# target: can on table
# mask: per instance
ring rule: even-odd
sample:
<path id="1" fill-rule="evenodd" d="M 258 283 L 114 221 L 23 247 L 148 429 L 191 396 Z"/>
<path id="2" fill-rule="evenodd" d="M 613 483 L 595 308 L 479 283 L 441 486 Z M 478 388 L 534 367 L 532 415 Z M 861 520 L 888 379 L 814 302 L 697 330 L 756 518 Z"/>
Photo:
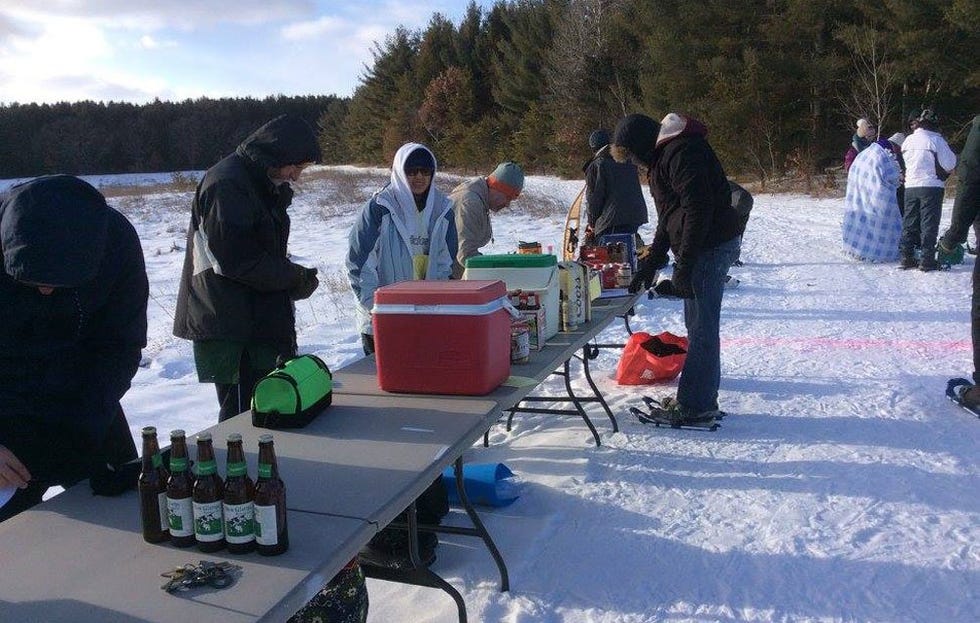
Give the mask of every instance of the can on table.
<path id="1" fill-rule="evenodd" d="M 511 363 L 527 363 L 530 353 L 530 327 L 528 321 L 523 318 L 511 320 Z"/>

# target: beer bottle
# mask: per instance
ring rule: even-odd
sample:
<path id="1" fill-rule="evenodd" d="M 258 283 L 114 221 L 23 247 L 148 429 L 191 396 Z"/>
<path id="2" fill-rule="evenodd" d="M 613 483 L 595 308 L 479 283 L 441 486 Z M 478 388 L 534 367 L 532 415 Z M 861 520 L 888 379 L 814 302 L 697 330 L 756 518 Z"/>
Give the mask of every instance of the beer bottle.
<path id="1" fill-rule="evenodd" d="M 199 551 L 213 552 L 225 547 L 222 512 L 223 484 L 217 473 L 217 468 L 213 450 L 212 437 L 209 432 L 203 432 L 197 435 L 197 453 L 196 476 L 192 492 L 194 525 L 194 532 Z"/>
<path id="2" fill-rule="evenodd" d="M 227 543 L 227 548 L 230 553 L 246 553 L 252 551 L 255 547 L 254 516 L 254 485 L 248 474 L 241 433 L 232 433 L 226 438 L 228 443 L 226 477 L 224 484 L 223 509 L 225 538 Z"/>
<path id="3" fill-rule="evenodd" d="M 167 511 L 166 489 L 168 476 L 163 464 L 155 427 L 149 426 L 142 429 L 142 468 L 138 483 L 138 489 L 141 511 L 142 532 L 144 540 L 151 543 L 161 542 L 169 538 Z"/>
<path id="4" fill-rule="evenodd" d="M 256 548 L 259 554 L 271 556 L 281 554 L 289 548 L 284 482 L 279 477 L 272 434 L 264 434 L 259 437 L 258 473 L 255 487 L 255 528 Z"/>
<path id="5" fill-rule="evenodd" d="M 170 476 L 166 489 L 169 528 L 171 541 L 176 547 L 188 547 L 195 544 L 192 496 L 193 480 L 189 470 L 189 461 L 185 433 L 182 429 L 171 430 Z"/>

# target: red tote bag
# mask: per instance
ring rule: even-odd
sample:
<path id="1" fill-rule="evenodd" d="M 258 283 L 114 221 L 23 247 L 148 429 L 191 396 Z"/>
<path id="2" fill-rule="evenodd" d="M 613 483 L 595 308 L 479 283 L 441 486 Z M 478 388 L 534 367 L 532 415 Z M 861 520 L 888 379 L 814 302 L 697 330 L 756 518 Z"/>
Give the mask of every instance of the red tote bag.
<path id="1" fill-rule="evenodd" d="M 616 381 L 622 385 L 634 385 L 649 384 L 673 379 L 680 373 L 686 358 L 689 342 L 687 337 L 679 336 L 666 332 L 653 336 L 645 332 L 632 333 L 626 344 L 616 372 Z"/>

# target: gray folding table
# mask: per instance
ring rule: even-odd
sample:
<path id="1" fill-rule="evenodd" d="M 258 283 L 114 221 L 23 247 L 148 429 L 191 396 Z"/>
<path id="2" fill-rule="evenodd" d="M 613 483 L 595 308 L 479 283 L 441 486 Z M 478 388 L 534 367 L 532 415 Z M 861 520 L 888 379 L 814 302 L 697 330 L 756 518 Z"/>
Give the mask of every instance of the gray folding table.
<path id="1" fill-rule="evenodd" d="M 141 537 L 138 496 L 133 492 L 111 498 L 94 496 L 84 482 L 35 507 L 0 524 L 0 622 L 124 623 L 220 620 L 224 622 L 283 621 L 298 610 L 358 553 L 359 549 L 377 529 L 366 520 L 292 511 L 288 515 L 291 548 L 281 556 L 265 557 L 255 553 L 234 556 L 224 551 L 204 555 L 195 548 L 179 549 L 167 543 L 147 544 Z M 196 564 L 202 560 L 230 562 L 243 568 L 234 584 L 224 589 L 203 587 L 172 595 L 160 588 L 168 580 L 160 575 L 186 563 Z"/>
<path id="2" fill-rule="evenodd" d="M 500 414 L 495 402 L 482 399 L 456 400 L 431 396 L 333 394 L 333 404 L 303 429 L 273 431 L 280 474 L 287 484 L 287 509 L 369 521 L 376 531 L 382 529 L 407 508 L 410 551 L 415 567 L 407 570 L 365 566 L 365 572 L 371 577 L 438 588 L 448 593 L 457 604 L 461 622 L 466 620 L 465 604 L 459 592 L 418 560 L 418 531 L 444 532 L 481 538 L 499 568 L 502 592 L 510 589 L 506 566 L 497 548 L 468 499 L 462 485 L 462 456 Z M 421 526 L 415 524 L 415 500 L 450 465 L 454 466 L 459 497 L 473 527 Z M 242 433 L 251 474 L 256 457 L 258 436 L 271 431 L 252 427 L 249 413 L 243 413 L 210 429 L 219 441 L 230 432 Z M 225 462 L 225 447 L 219 443 L 214 450 L 220 466 Z"/>
<path id="3" fill-rule="evenodd" d="M 583 405 L 595 402 L 599 403 L 612 424 L 614 432 L 618 431 L 618 423 L 592 378 L 589 363 L 597 354 L 597 350 L 590 342 L 617 317 L 625 317 L 635 301 L 637 294 L 609 299 L 598 299 L 594 303 L 592 317 L 589 322 L 579 326 L 574 331 L 560 332 L 548 340 L 543 349 L 531 351 L 529 359 L 526 363 L 511 365 L 511 376 L 532 380 L 527 384 L 503 385 L 479 398 L 494 401 L 502 411 L 509 411 L 507 426 L 510 431 L 514 412 L 526 412 L 576 415 L 582 418 L 592 434 L 597 446 L 601 444 L 601 438 Z M 334 373 L 335 393 L 377 396 L 401 396 L 380 389 L 377 378 L 376 359 L 372 356 L 363 358 Z M 554 373 L 564 378 L 565 396 L 531 396 L 538 384 Z M 571 384 L 572 378 L 570 366 L 571 359 L 578 359 L 582 365 L 582 373 L 591 391 L 591 395 L 578 395 Z M 522 407 L 521 402 L 570 402 L 573 408 L 566 409 Z M 443 396 L 447 398 L 466 401 L 474 398 L 465 396 Z"/>

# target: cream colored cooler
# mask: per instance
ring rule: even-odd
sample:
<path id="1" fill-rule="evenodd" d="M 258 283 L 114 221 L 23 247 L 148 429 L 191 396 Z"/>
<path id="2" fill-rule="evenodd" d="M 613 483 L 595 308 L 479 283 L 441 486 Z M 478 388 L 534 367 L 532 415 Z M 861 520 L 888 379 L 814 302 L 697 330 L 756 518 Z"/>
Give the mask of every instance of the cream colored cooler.
<path id="1" fill-rule="evenodd" d="M 541 305 L 546 309 L 544 339 L 549 339 L 559 331 L 560 325 L 559 302 L 559 276 L 556 256 L 549 254 L 502 254 L 475 256 L 467 259 L 463 279 L 474 280 L 489 280 L 498 279 L 504 281 L 508 291 L 521 290 L 538 292 L 541 299 Z"/>

